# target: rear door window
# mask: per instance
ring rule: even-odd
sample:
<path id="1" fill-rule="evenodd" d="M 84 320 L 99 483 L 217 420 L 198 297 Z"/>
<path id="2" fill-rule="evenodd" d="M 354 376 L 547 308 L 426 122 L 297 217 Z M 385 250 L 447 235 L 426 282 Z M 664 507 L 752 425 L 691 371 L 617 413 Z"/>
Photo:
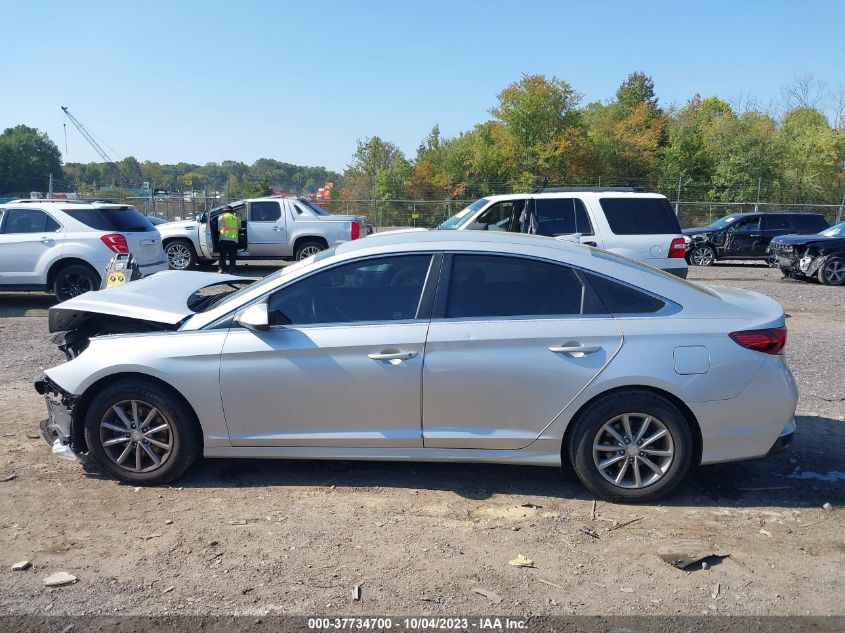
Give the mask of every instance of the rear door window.
<path id="1" fill-rule="evenodd" d="M 27 209 L 9 209 L 5 215 L 5 220 L 2 233 L 9 234 L 36 233 L 55 232 L 61 228 L 57 221 L 41 210 L 37 209 L 25 208 Z"/>
<path id="2" fill-rule="evenodd" d="M 584 204 L 579 198 L 537 198 L 534 202 L 536 207 L 538 226 L 538 234 L 546 236 L 553 236 L 580 233 L 584 235 L 593 235 L 593 230 Z"/>
<path id="3" fill-rule="evenodd" d="M 671 206 L 666 198 L 637 197 L 627 198 L 616 197 L 600 199 L 600 204 L 612 232 L 617 235 L 661 235 L 680 234 L 681 230 L 678 220 Z"/>
<path id="4" fill-rule="evenodd" d="M 62 210 L 69 216 L 95 230 L 121 232 L 147 232 L 156 230 L 150 221 L 136 209 L 131 207 L 123 207 L 121 208 L 67 208 Z"/>
<path id="5" fill-rule="evenodd" d="M 582 283 L 575 271 L 563 265 L 524 258 L 492 255 L 480 255 L 458 254 L 453 257 L 445 313 L 445 318 L 465 318 L 596 314 L 607 313 L 592 291 Z"/>

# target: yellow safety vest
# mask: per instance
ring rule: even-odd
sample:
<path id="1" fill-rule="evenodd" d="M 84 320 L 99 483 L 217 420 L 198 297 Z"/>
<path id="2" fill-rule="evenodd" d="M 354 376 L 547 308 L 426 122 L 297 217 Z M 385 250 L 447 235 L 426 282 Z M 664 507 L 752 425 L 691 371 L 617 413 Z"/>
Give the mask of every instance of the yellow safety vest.
<path id="1" fill-rule="evenodd" d="M 227 212 L 221 215 L 219 221 L 219 238 L 222 240 L 238 241 L 239 225 L 240 224 L 239 219 L 235 214 Z"/>

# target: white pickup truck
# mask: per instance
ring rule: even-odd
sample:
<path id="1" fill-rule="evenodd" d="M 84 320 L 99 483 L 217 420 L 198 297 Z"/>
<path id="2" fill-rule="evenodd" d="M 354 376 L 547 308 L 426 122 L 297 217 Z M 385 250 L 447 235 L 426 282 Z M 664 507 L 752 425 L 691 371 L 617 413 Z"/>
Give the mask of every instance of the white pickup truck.
<path id="1" fill-rule="evenodd" d="M 343 242 L 366 236 L 367 226 L 364 217 L 330 214 L 305 197 L 265 197 L 238 201 L 230 205 L 242 220 L 239 241 L 239 259 L 302 259 Z M 197 215 L 196 220 L 171 222 L 157 225 L 171 269 L 182 270 L 188 269 L 198 262 L 210 262 L 218 257 L 217 219 L 223 211 L 223 206 Z"/>

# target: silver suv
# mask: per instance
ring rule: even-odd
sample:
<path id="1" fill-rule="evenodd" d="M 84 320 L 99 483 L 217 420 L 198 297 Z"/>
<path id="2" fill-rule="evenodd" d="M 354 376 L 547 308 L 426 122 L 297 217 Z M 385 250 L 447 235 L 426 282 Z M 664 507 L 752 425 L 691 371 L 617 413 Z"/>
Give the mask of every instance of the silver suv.
<path id="1" fill-rule="evenodd" d="M 62 301 L 99 287 L 104 269 L 116 253 L 131 253 L 139 265 L 142 277 L 169 268 L 159 233 L 146 217 L 133 207 L 113 204 L 55 200 L 22 199 L 0 205 L 0 290 L 13 291 L 44 290 L 53 293 Z"/>

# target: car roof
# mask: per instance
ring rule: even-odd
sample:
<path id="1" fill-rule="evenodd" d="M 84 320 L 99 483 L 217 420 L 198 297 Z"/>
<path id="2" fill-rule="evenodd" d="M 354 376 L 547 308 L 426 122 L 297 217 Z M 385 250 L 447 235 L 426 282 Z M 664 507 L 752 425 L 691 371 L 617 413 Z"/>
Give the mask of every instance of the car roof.
<path id="1" fill-rule="evenodd" d="M 362 239 L 344 242 L 335 249 L 338 254 L 343 254 L 370 249 L 395 246 L 422 245 L 437 250 L 446 250 L 462 245 L 479 245 L 483 244 L 549 248 L 559 249 L 574 254 L 582 253 L 590 248 L 574 242 L 538 235 L 498 231 L 471 231 L 412 229 L 402 229 L 373 234 Z"/>
<path id="2" fill-rule="evenodd" d="M 129 205 L 116 203 L 97 201 L 67 200 L 63 199 L 17 199 L 0 204 L 0 208 L 11 206 L 45 206 L 58 207 L 61 211 L 63 208 L 72 209 L 86 208 L 103 209 L 110 209 L 135 208 L 134 205 Z"/>
<path id="3" fill-rule="evenodd" d="M 529 197 L 536 199 L 546 199 L 580 197 L 607 198 L 666 198 L 663 194 L 649 192 L 629 191 L 611 191 L 598 189 L 593 191 L 585 190 L 578 190 L 554 192 L 540 192 L 534 193 L 528 192 L 483 196 L 483 198 L 493 201 L 504 201 Z"/>

